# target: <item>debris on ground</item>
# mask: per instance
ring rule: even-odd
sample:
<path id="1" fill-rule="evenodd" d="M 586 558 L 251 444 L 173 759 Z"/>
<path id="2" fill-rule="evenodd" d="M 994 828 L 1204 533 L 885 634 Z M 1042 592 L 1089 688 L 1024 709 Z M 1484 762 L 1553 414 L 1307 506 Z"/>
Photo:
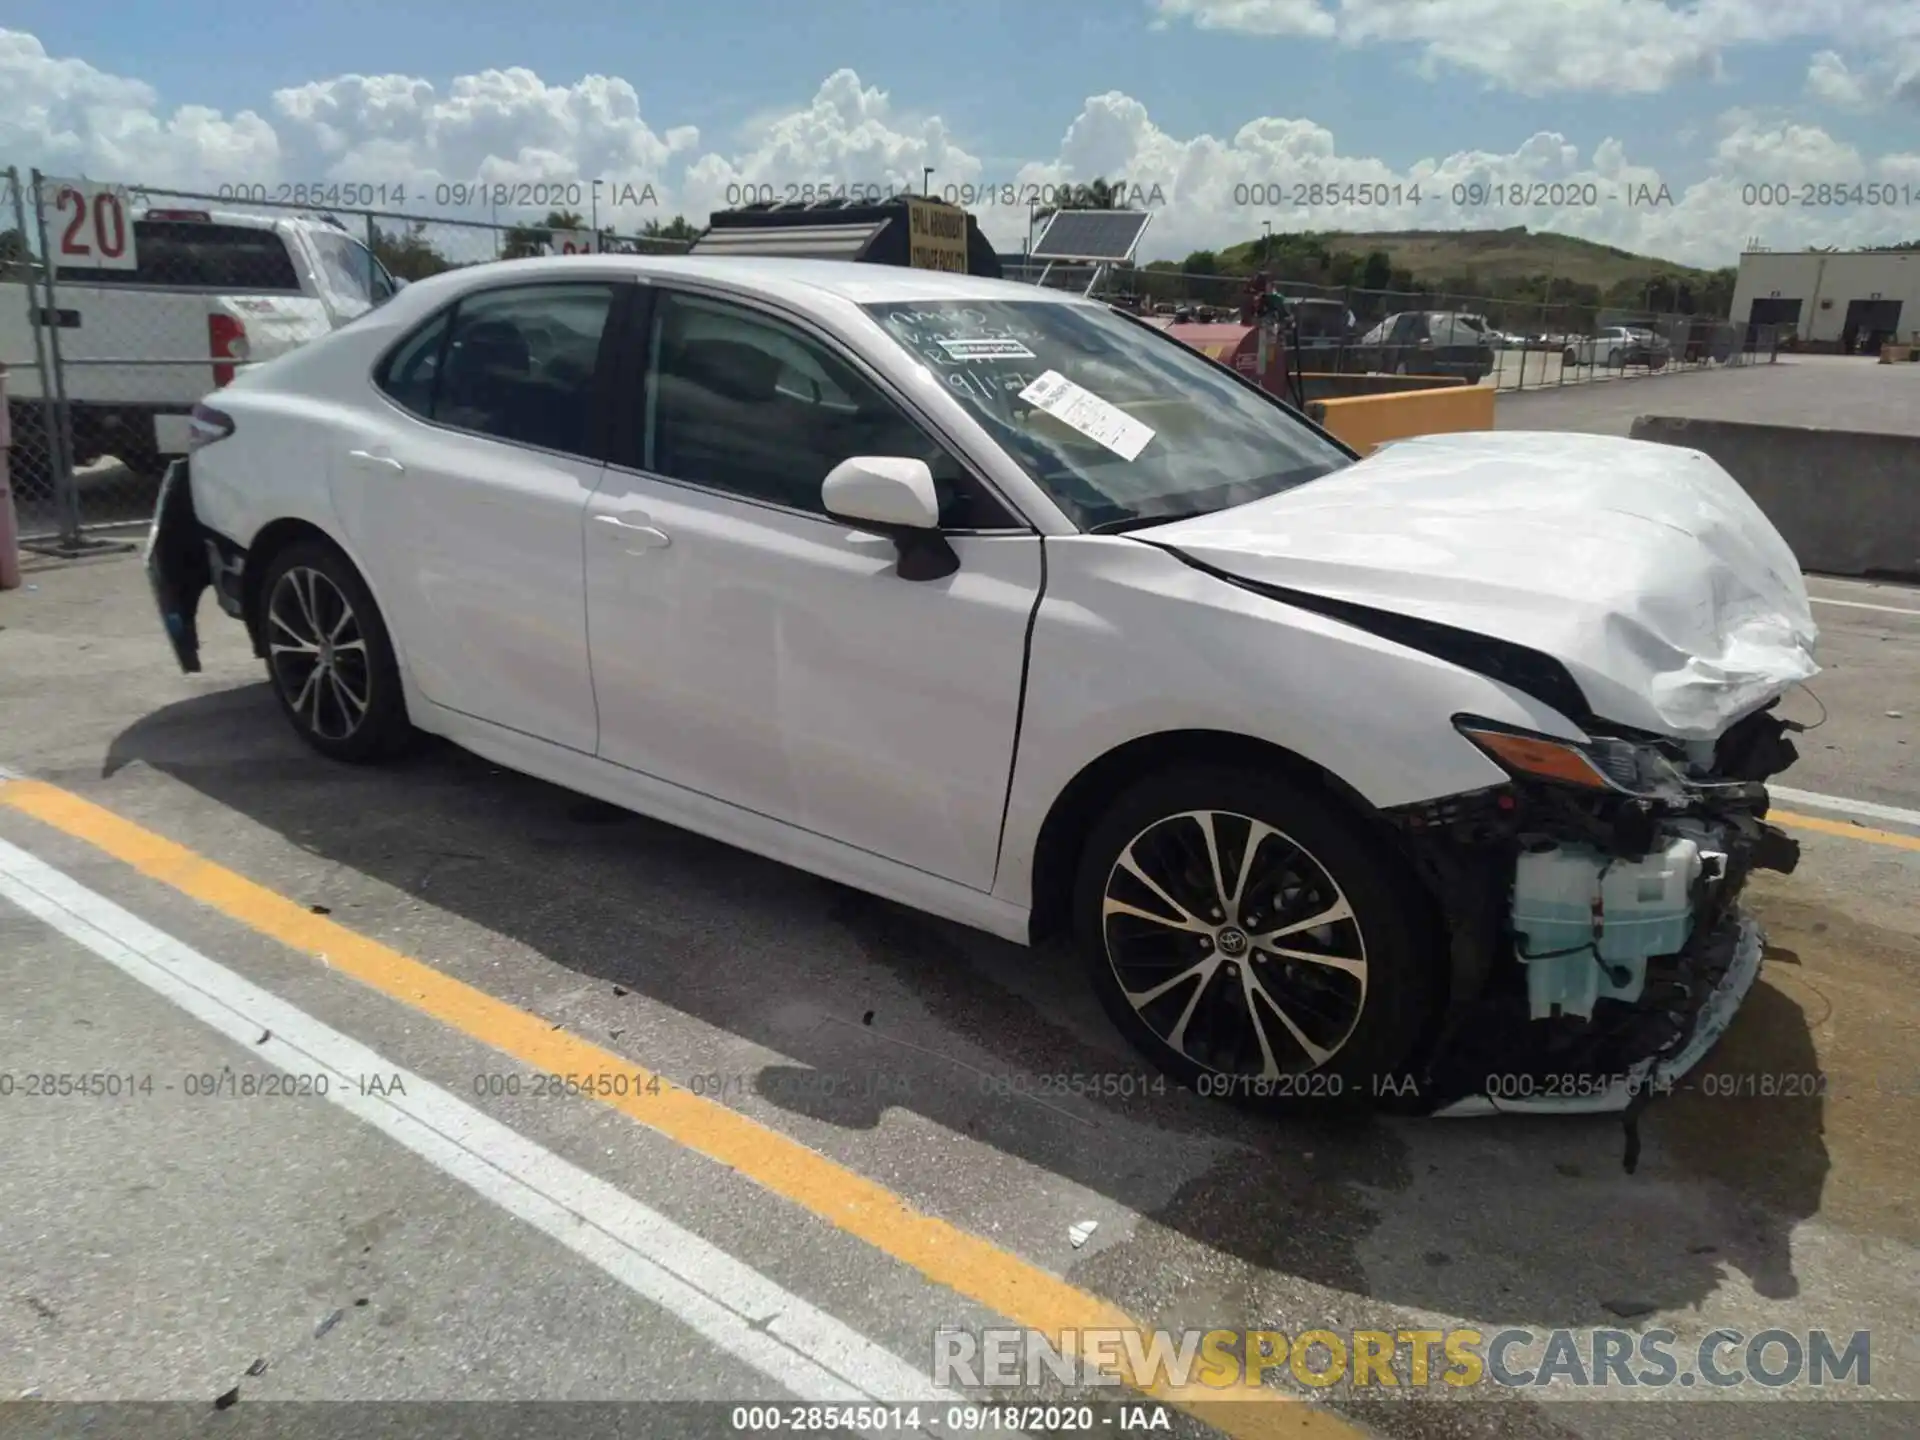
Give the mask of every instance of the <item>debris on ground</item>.
<path id="1" fill-rule="evenodd" d="M 1654 1313 L 1658 1308 L 1653 1302 L 1640 1299 L 1609 1299 L 1601 1301 L 1603 1308 L 1617 1317 L 1624 1319 L 1631 1319 Z"/>
<path id="2" fill-rule="evenodd" d="M 1097 1228 L 1097 1221 L 1087 1220 L 1074 1225 L 1070 1228 L 1069 1235 L 1071 1244 L 1076 1249 L 1084 1246 Z"/>

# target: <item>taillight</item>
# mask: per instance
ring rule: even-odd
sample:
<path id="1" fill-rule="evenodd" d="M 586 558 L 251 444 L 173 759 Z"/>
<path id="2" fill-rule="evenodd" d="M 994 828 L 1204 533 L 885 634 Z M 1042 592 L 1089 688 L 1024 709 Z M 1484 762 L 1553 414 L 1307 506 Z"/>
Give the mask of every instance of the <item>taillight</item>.
<path id="1" fill-rule="evenodd" d="M 220 362 L 244 362 L 248 357 L 248 345 L 245 326 L 238 318 L 222 313 L 214 313 L 208 317 L 208 330 L 211 354 L 215 362 L 213 366 L 215 388 L 225 387 L 235 379 L 236 364 Z"/>
<path id="2" fill-rule="evenodd" d="M 233 419 L 224 412 L 203 404 L 195 406 L 190 415 L 187 452 L 191 453 L 228 436 L 234 432 L 235 426 Z"/>

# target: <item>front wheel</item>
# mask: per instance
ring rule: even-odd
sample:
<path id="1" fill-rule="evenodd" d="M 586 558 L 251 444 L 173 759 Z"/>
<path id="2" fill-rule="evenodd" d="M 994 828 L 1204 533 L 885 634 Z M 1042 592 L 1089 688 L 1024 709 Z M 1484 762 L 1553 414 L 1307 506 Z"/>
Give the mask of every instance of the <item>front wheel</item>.
<path id="1" fill-rule="evenodd" d="M 271 560 L 260 591 L 259 627 L 269 678 L 281 707 L 301 738 L 322 754 L 341 761 L 368 762 L 396 754 L 412 737 L 397 665 L 388 633 L 369 590 L 351 563 L 334 546 L 306 539 L 281 551 Z"/>
<path id="2" fill-rule="evenodd" d="M 1271 773 L 1197 766 L 1148 779 L 1124 793 L 1094 827 L 1082 856 L 1074 901 L 1076 938 L 1096 993 L 1120 1030 L 1158 1069 L 1200 1093 L 1280 1111 L 1326 1101 L 1368 1101 L 1393 1085 L 1428 1027 L 1441 991 L 1441 958 L 1430 907 L 1401 859 L 1321 794 Z"/>

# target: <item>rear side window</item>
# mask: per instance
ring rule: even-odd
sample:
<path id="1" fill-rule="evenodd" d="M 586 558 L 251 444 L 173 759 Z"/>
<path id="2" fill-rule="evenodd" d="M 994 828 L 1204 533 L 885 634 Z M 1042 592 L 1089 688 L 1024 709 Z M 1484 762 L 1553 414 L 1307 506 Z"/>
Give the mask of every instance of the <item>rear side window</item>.
<path id="1" fill-rule="evenodd" d="M 446 338 L 452 319 L 453 311 L 445 311 L 418 330 L 390 354 L 375 377 L 377 385 L 400 406 L 425 419 L 432 419 L 435 389 Z"/>
<path id="2" fill-rule="evenodd" d="M 406 409 L 436 423 L 512 442 L 584 456 L 593 455 L 593 397 L 603 334 L 613 303 L 615 288 L 604 284 L 554 284 L 505 288 L 472 294 L 416 331 L 391 352 L 375 377 L 380 388 Z"/>
<path id="3" fill-rule="evenodd" d="M 61 267 L 62 282 L 89 285 L 135 285 L 301 294 L 299 274 L 281 236 L 275 230 L 192 221 L 134 220 L 137 269 L 129 272 Z"/>

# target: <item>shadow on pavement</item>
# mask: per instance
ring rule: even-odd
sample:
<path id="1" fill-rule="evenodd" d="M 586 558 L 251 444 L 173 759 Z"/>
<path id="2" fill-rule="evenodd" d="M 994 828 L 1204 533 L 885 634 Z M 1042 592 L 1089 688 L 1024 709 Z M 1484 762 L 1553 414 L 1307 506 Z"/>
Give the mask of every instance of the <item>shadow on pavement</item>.
<path id="1" fill-rule="evenodd" d="M 1148 1073 L 1115 1036 L 1066 955 L 1018 948 L 506 771 L 441 742 L 388 769 L 359 769 L 327 763 L 299 745 L 263 683 L 171 704 L 131 725 L 111 743 L 104 774 L 141 761 L 326 859 L 524 945 L 578 974 L 638 994 L 799 1062 L 761 1070 L 756 1087 L 768 1101 L 853 1130 L 871 1128 L 894 1105 L 1106 1196 L 1156 1223 L 1083 1258 L 1073 1275 L 1123 1305 L 1202 1327 L 1263 1308 L 1235 1266 L 1197 1275 L 1178 1238 L 1350 1296 L 1522 1325 L 1622 1324 L 1601 1305 L 1626 1290 L 1670 1310 L 1699 1305 L 1736 1265 L 1768 1296 L 1795 1293 L 1788 1240 L 1795 1224 L 1818 1211 L 1826 1168 L 1820 1101 L 1766 1111 L 1765 1125 L 1729 1135 L 1726 1108 L 1675 1097 L 1647 1114 L 1650 1168 L 1624 1176 L 1617 1120 L 1398 1121 L 1335 1113 L 1270 1122 L 1173 1089 L 1147 1095 Z M 1803 1016 L 1763 985 L 1722 1048 L 1742 1063 L 1786 1072 L 1817 1069 Z M 994 1094 L 1003 1077 L 1065 1074 L 1126 1076 L 1130 1097 Z M 841 1094 L 807 1083 L 807 1072 L 899 1079 L 901 1091 L 850 1083 Z"/>

